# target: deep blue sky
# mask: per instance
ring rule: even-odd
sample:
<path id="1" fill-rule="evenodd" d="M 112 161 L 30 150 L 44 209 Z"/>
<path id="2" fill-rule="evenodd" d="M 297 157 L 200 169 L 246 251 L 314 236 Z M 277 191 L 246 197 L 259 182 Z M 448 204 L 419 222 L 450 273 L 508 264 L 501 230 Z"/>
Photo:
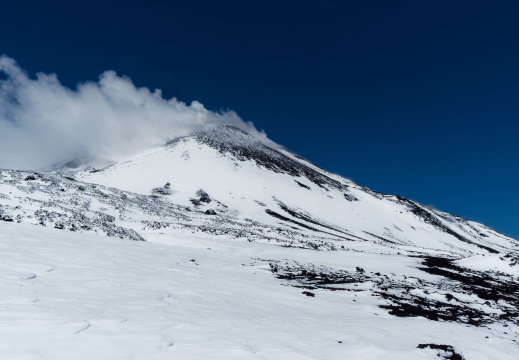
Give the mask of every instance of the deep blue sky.
<path id="1" fill-rule="evenodd" d="M 244 119 L 253 122 L 273 139 L 328 170 L 352 179 L 377 191 L 400 195 L 484 223 L 519 240 L 519 1 L 292 1 L 102 1 L 19 1 L 3 2 L 0 13 L 0 52 L 12 57 L 33 76 L 39 71 L 56 73 L 63 84 L 73 88 L 80 81 L 95 80 L 102 71 L 112 69 L 131 78 L 137 86 L 162 89 L 165 97 L 175 97 L 188 103 L 196 99 L 212 110 L 233 109 Z"/>

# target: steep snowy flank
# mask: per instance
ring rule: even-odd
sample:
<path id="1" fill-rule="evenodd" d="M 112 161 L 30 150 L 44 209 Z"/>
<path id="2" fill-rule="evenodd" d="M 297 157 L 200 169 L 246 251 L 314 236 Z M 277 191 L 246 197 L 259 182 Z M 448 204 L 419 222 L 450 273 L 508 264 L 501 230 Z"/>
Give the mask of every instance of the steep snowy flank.
<path id="1" fill-rule="evenodd" d="M 274 149 L 261 141 L 236 128 L 225 126 L 175 141 L 162 148 L 154 150 L 125 162 L 118 163 L 98 171 L 78 173 L 77 177 L 86 182 L 101 184 L 149 196 L 154 188 L 170 183 L 171 195 L 167 197 L 169 201 L 187 206 L 191 205 L 191 199 L 200 188 L 222 204 L 235 211 L 237 219 L 250 219 L 265 224 L 284 227 L 318 237 L 332 237 L 347 247 L 351 241 L 379 244 L 388 248 L 426 253 L 430 251 L 439 251 L 460 254 L 499 253 L 518 249 L 515 241 L 480 224 L 426 207 L 401 197 L 378 193 L 363 187 L 351 181 L 329 173 L 306 161 L 281 149 Z"/>

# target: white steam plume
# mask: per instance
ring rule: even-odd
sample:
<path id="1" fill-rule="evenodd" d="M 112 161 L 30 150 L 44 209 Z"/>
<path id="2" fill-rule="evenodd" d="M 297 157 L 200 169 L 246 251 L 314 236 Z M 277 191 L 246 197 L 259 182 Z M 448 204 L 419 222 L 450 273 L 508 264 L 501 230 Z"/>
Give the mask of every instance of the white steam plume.
<path id="1" fill-rule="evenodd" d="M 38 73 L 36 79 L 32 79 L 8 56 L 0 56 L 0 73 L 6 79 L 0 80 L 0 168 L 25 169 L 39 169 L 79 157 L 90 157 L 117 160 L 137 154 L 150 148 L 160 146 L 171 140 L 203 130 L 216 124 L 230 124 L 242 129 L 257 137 L 266 139 L 264 132 L 259 132 L 251 122 L 245 122 L 234 112 L 215 113 L 208 110 L 199 102 L 193 101 L 189 106 L 174 98 L 169 100 L 162 98 L 160 90 L 151 91 L 147 88 L 136 88 L 129 78 L 117 76 L 114 71 L 105 71 L 99 78 L 98 82 L 89 82 L 78 85 L 76 89 L 72 90 L 60 84 L 55 74 Z"/>

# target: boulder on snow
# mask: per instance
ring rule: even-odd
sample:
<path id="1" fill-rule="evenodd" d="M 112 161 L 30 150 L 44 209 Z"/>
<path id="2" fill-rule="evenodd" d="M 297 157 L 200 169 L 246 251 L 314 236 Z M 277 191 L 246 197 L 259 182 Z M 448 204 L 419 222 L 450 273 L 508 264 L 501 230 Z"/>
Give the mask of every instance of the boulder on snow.
<path id="1" fill-rule="evenodd" d="M 162 187 L 157 187 L 152 189 L 152 194 L 157 195 L 171 195 L 171 193 L 172 193 L 170 188 L 171 184 L 168 182 Z"/>
<path id="2" fill-rule="evenodd" d="M 196 194 L 198 197 L 198 199 L 200 202 L 209 203 L 212 201 L 210 197 L 203 189 L 199 189 L 196 193 Z"/>

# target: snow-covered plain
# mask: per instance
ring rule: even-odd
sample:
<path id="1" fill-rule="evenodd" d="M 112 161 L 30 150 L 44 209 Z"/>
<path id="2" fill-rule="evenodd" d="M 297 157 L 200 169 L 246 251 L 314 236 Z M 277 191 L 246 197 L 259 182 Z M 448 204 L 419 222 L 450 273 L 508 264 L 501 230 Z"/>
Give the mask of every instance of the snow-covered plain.
<path id="1" fill-rule="evenodd" d="M 95 171 L 82 161 L 78 172 L 66 167 L 54 171 L 33 173 L 0 169 L 0 260 L 0 359 L 439 359 L 466 360 L 517 359 L 519 351 L 519 243 L 483 225 L 427 207 L 401 197 L 381 194 L 319 168 L 280 147 L 270 147 L 237 129 L 225 127 L 177 141 L 134 158 Z"/>

